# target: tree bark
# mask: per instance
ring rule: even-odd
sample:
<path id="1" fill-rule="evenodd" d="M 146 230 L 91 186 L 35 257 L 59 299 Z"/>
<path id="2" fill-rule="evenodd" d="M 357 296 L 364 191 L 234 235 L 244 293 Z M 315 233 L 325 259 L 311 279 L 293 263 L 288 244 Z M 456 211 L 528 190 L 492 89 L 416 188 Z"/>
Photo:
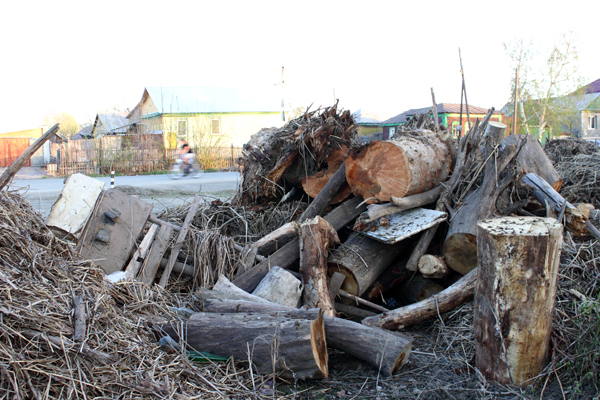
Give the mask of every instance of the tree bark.
<path id="1" fill-rule="evenodd" d="M 361 296 L 375 281 L 379 276 L 394 260 L 407 245 L 402 241 L 392 245 L 390 245 L 368 237 L 358 232 L 353 232 L 344 244 L 331 253 L 328 263 L 330 272 L 340 272 L 346 276 L 342 289 L 351 294 Z"/>
<path id="2" fill-rule="evenodd" d="M 368 326 L 372 326 L 392 330 L 396 330 L 404 328 L 437 316 L 453 309 L 473 296 L 475 286 L 477 278 L 476 268 L 470 272 L 454 284 L 447 288 L 443 291 L 424 300 L 407 306 L 398 308 L 386 313 L 376 316 L 363 319 L 362 323 Z"/>
<path id="3" fill-rule="evenodd" d="M 332 151 L 327 160 L 327 169 L 319 171 L 315 174 L 302 179 L 302 187 L 307 194 L 312 198 L 316 198 L 320 192 L 324 189 L 329 181 L 335 177 L 336 180 L 342 180 L 341 184 L 336 182 L 335 185 L 339 190 L 330 201 L 331 204 L 337 204 L 348 198 L 352 191 L 350 187 L 346 182 L 345 173 L 345 164 L 344 162 L 347 157 L 349 150 L 347 146 L 342 146 L 342 148 Z"/>
<path id="4" fill-rule="evenodd" d="M 552 218 L 520 217 L 505 217 L 481 221 L 478 225 L 477 244 L 479 256 L 477 287 L 475 298 L 474 333 L 476 340 L 476 364 L 479 371 L 487 378 L 504 384 L 525 385 L 531 383 L 547 364 L 553 312 L 555 302 L 563 226 Z"/>
<path id="5" fill-rule="evenodd" d="M 265 314 L 242 313 L 234 314 L 195 313 L 185 322 L 183 331 L 179 333 L 177 326 L 163 325 L 162 329 L 175 340 L 182 339 L 188 346 L 196 351 L 205 352 L 224 357 L 232 356 L 239 361 L 250 359 L 259 373 L 265 374 L 281 372 L 283 377 L 299 379 L 314 379 L 328 376 L 328 356 L 326 347 L 325 330 L 321 313 L 314 320 L 287 318 L 280 315 L 273 316 Z"/>
<path id="6" fill-rule="evenodd" d="M 374 141 L 363 147 L 352 151 L 346 162 L 346 178 L 354 194 L 361 196 L 370 202 L 374 202 L 373 198 L 381 202 L 391 200 L 391 196 L 404 197 L 428 191 L 447 179 L 449 175 L 452 162 L 450 150 L 445 142 L 436 134 L 426 131 L 428 134 L 416 135 L 403 135 L 398 140 L 380 141 Z"/>
<path id="7" fill-rule="evenodd" d="M 328 346 L 345 352 L 365 361 L 381 371 L 384 376 L 389 376 L 395 373 L 407 362 L 410 353 L 412 340 L 403 335 L 399 336 L 376 328 L 372 328 L 347 320 L 339 318 L 324 316 L 325 331 Z M 297 310 L 283 309 L 276 305 L 238 301 L 227 301 L 209 300 L 204 303 L 205 311 L 209 312 L 224 313 L 240 312 L 251 313 L 256 312 L 277 315 L 281 314 L 286 318 L 297 318 L 312 319 L 318 310 Z"/>
<path id="8" fill-rule="evenodd" d="M 520 172 L 523 176 L 529 173 L 534 173 L 538 175 L 547 182 L 554 190 L 558 192 L 562 185 L 563 180 L 562 179 L 555 169 L 552 163 L 544 151 L 536 137 L 532 135 L 519 135 L 524 139 L 525 143 L 517 157 L 517 161 Z"/>
<path id="9" fill-rule="evenodd" d="M 296 237 L 296 225 L 292 222 L 288 222 L 279 228 L 258 240 L 251 245 L 257 249 L 257 253 L 264 256 L 268 256 L 284 246 Z"/>
<path id="10" fill-rule="evenodd" d="M 256 265 L 251 269 L 238 277 L 233 282 L 234 284 L 246 291 L 253 291 L 272 266 L 277 266 L 286 269 L 292 265 L 300 257 L 299 240 L 297 237 L 267 258 Z M 362 212 L 366 209 L 366 205 L 358 207 L 362 200 L 360 197 L 355 197 L 346 201 L 323 218 L 330 223 L 336 231 L 340 229 L 353 220 Z"/>

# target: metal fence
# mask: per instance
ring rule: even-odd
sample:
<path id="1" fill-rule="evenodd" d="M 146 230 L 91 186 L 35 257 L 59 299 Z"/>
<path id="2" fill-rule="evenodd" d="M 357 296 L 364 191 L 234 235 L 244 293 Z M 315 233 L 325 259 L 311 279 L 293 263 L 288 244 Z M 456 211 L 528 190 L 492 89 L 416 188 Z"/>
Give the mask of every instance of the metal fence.
<path id="1" fill-rule="evenodd" d="M 136 148 L 110 148 L 104 149 L 100 148 L 80 149 L 65 146 L 56 150 L 57 174 L 63 176 L 75 173 L 94 174 L 107 174 L 111 171 L 124 174 L 146 173 L 167 170 L 177 157 L 176 150 L 155 148 L 144 149 Z M 211 169 L 215 170 L 237 168 L 237 161 L 241 155 L 242 147 L 220 147 L 195 149 L 196 161 L 206 170 Z"/>

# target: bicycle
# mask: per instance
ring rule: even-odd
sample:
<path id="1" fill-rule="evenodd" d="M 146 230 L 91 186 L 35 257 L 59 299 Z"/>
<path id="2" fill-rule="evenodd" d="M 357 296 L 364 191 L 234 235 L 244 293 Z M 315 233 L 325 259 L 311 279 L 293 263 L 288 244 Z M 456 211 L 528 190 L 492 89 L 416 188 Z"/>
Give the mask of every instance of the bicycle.
<path id="1" fill-rule="evenodd" d="M 190 176 L 193 178 L 197 178 L 201 176 L 204 172 L 201 166 L 196 162 L 193 163 L 191 169 L 186 170 L 186 166 L 181 158 L 177 158 L 171 166 L 169 175 L 171 179 L 179 179 L 185 176 Z"/>

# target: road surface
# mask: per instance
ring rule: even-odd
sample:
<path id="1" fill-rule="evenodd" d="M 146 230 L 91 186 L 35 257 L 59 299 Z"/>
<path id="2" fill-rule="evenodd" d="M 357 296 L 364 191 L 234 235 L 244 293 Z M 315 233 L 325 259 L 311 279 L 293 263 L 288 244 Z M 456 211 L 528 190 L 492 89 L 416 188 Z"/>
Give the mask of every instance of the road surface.
<path id="1" fill-rule="evenodd" d="M 220 172 L 216 173 L 204 173 L 200 178 L 191 178 L 185 177 L 178 180 L 172 180 L 166 175 L 115 176 L 115 186 L 127 187 L 126 193 L 137 194 L 140 198 L 155 204 L 154 212 L 158 212 L 166 207 L 173 207 L 191 201 L 196 193 L 202 193 L 209 197 L 228 198 L 232 196 L 237 189 L 241 175 L 237 172 Z M 59 196 L 64 186 L 64 178 L 51 178 L 47 179 L 31 179 L 13 180 L 9 189 L 18 189 L 42 215 L 47 216 L 52 206 Z M 93 178 L 105 182 L 105 189 L 110 188 L 110 177 Z"/>

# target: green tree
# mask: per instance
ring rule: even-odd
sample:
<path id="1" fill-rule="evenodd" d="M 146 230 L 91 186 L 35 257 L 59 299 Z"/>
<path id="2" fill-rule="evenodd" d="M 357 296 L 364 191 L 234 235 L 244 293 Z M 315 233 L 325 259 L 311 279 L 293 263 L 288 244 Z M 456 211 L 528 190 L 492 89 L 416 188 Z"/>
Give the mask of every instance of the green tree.
<path id="1" fill-rule="evenodd" d="M 555 136 L 568 130 L 577 113 L 577 103 L 579 96 L 575 94 L 576 89 L 582 85 L 582 80 L 578 73 L 578 55 L 572 32 L 560 36 L 554 43 L 549 53 L 544 54 L 533 46 L 533 42 L 525 43 L 521 38 L 504 45 L 507 54 L 510 58 L 514 67 L 519 69 L 518 120 L 518 124 L 527 134 L 536 133 L 542 142 L 544 136 Z M 512 79 L 511 86 L 511 105 L 512 103 L 515 83 Z"/>
<path id="2" fill-rule="evenodd" d="M 60 124 L 60 128 L 59 135 L 68 138 L 74 135 L 80 131 L 80 126 L 77 122 L 73 116 L 65 112 L 60 113 L 55 113 L 46 115 L 43 120 L 43 124 L 47 126 L 52 126 L 57 123 Z"/>

